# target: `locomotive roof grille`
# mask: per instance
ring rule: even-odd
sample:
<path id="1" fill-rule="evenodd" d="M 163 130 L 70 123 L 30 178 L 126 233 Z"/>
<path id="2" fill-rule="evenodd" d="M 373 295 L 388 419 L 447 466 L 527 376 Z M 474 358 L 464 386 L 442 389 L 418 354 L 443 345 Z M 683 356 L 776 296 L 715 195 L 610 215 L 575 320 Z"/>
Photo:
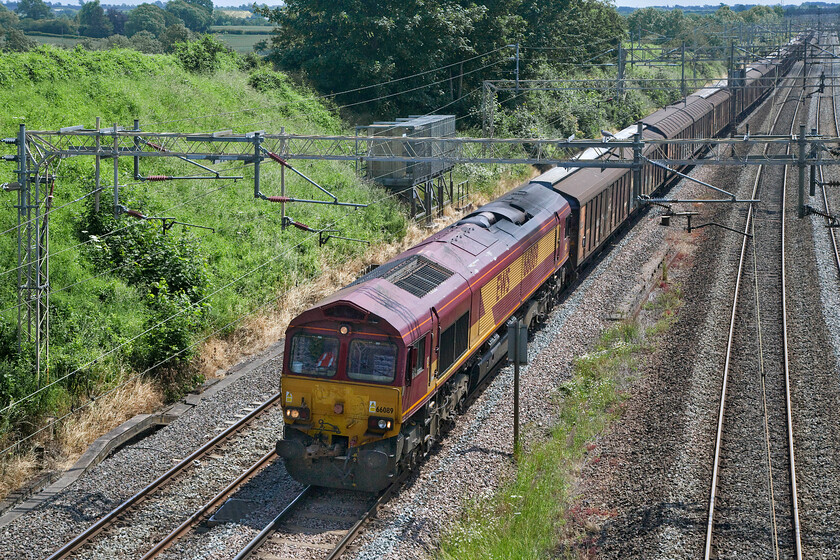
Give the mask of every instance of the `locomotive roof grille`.
<path id="1" fill-rule="evenodd" d="M 384 279 L 419 298 L 425 296 L 447 279 L 454 275 L 451 271 L 419 255 L 415 255 L 414 258 L 408 260 L 404 265 L 391 270 L 389 274 L 383 276 Z"/>

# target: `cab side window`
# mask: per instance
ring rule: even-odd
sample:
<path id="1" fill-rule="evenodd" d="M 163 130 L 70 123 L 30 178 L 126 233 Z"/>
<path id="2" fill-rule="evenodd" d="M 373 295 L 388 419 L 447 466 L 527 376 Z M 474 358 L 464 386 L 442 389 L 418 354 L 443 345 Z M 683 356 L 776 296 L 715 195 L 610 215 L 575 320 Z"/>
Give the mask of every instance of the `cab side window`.
<path id="1" fill-rule="evenodd" d="M 426 356 L 426 344 L 425 346 L 426 339 L 425 335 L 412 345 L 417 349 L 416 355 L 417 359 L 411 374 L 412 379 L 417 377 L 423 370 L 425 366 Z"/>

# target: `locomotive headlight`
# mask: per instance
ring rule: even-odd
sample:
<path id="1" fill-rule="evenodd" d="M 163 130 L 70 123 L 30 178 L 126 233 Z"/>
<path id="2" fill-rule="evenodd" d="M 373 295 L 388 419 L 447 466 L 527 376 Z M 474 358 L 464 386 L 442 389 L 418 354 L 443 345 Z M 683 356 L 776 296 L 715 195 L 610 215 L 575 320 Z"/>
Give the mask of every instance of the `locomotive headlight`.
<path id="1" fill-rule="evenodd" d="M 302 420 L 304 421 L 310 419 L 310 412 L 309 408 L 305 407 L 289 407 L 285 409 L 285 417 L 293 421 Z"/>
<path id="2" fill-rule="evenodd" d="M 347 335 L 350 333 L 350 329 L 349 325 L 344 324 L 342 325 L 341 325 L 339 329 L 339 333 L 342 335 Z"/>
<path id="3" fill-rule="evenodd" d="M 392 418 L 374 417 L 369 417 L 368 422 L 368 429 L 375 433 L 383 433 L 390 430 L 394 427 L 394 421 Z"/>

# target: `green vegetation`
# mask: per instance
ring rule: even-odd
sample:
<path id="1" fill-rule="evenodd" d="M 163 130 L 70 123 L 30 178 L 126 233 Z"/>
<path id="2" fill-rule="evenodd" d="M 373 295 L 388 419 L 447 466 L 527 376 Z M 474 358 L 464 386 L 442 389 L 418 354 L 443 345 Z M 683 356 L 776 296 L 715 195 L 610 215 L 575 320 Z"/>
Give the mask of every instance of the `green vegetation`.
<path id="1" fill-rule="evenodd" d="M 247 10 L 214 10 L 211 0 L 170 0 L 164 5 L 145 3 L 135 7 L 112 6 L 105 9 L 98 0 L 82 1 L 78 8 L 47 4 L 42 0 L 24 0 L 18 3 L 14 13 L 0 3 L 0 43 L 5 51 L 22 52 L 34 47 L 33 42 L 22 40 L 19 34 L 24 33 L 42 44 L 52 44 L 70 47 L 81 44 L 88 50 L 106 50 L 114 47 L 129 48 L 152 54 L 172 52 L 175 44 L 197 38 L 212 27 L 222 31 L 222 39 L 239 34 L 254 35 L 248 39 L 238 37 L 226 42 L 237 52 L 250 52 L 259 41 L 267 41 L 269 29 L 266 19 Z"/>
<path id="2" fill-rule="evenodd" d="M 310 80 L 322 94 L 352 90 L 336 99 L 340 104 L 352 104 L 386 95 L 364 107 L 381 118 L 387 115 L 417 114 L 445 104 L 458 114 L 466 114 L 478 104 L 481 81 L 500 72 L 506 73 L 513 69 L 507 61 L 514 52 L 505 46 L 520 42 L 534 49 L 521 77 L 528 79 L 543 61 L 606 61 L 603 44 L 623 36 L 623 21 L 611 5 L 601 0 L 573 0 L 557 3 L 534 0 L 475 2 L 460 0 L 388 2 L 381 0 L 362 2 L 343 0 L 327 3 L 310 0 L 288 0 L 283 6 L 256 10 L 276 25 L 270 58 L 282 69 Z M 428 85 L 397 97 L 387 95 L 393 87 L 364 87 L 411 75 L 418 75 L 411 86 Z M 442 72 L 431 70 L 448 65 Z M 580 35 L 580 29 L 586 29 L 585 37 Z M 493 68 L 483 73 L 475 70 Z"/>
<path id="3" fill-rule="evenodd" d="M 278 296 L 289 287 L 317 275 L 325 267 L 338 267 L 364 250 L 364 245 L 334 240 L 320 249 L 314 235 L 293 229 L 280 233 L 280 206 L 253 198 L 252 167 L 219 165 L 224 176 L 244 175 L 244 180 L 143 182 L 133 178 L 130 159 L 120 163 L 120 204 L 149 216 L 170 217 L 182 222 L 216 228 L 215 232 L 176 226 L 163 235 L 160 221 L 113 217 L 109 171 L 102 174 L 105 188 L 99 213 L 93 209 L 94 160 L 71 157 L 56 167 L 55 208 L 82 199 L 52 213 L 50 224 L 51 262 L 51 343 L 49 380 L 69 377 L 3 416 L 7 441 L 36 427 L 41 414 L 58 416 L 135 373 L 184 350 L 151 374 L 174 387 L 192 378 L 187 364 L 196 349 L 193 344 L 212 331 L 231 332 L 237 319 Z M 105 127 L 115 122 L 128 127 L 136 117 L 145 130 L 211 131 L 224 129 L 286 131 L 305 134 L 335 134 L 347 132 L 329 108 L 254 57 L 240 59 L 209 37 L 181 47 L 175 55 L 144 55 L 133 50 L 90 51 L 40 47 L 28 53 L 6 55 L 0 59 L 0 101 L 6 109 L 0 117 L 0 130 L 11 136 L 22 121 L 33 130 L 82 124 L 91 129 L 98 115 Z M 371 204 L 362 210 L 312 205 L 289 206 L 288 212 L 296 219 L 319 229 L 333 224 L 346 236 L 378 242 L 399 239 L 407 224 L 396 203 L 381 190 L 357 179 L 352 164 L 299 162 L 296 166 L 344 200 Z M 0 402 L 4 406 L 30 393 L 39 385 L 27 365 L 28 352 L 18 355 L 16 339 L 16 281 L 7 281 L 0 291 Z M 142 174 L 196 175 L 205 172 L 184 162 L 143 161 Z M 0 253 L 6 272 L 15 267 L 17 250 L 15 230 L 0 237 Z M 280 165 L 266 164 L 262 167 L 262 189 L 268 194 L 279 194 Z M 323 199 L 322 193 L 287 173 L 288 191 L 299 198 Z M 0 223 L 5 230 L 16 225 L 15 193 L 8 193 L 0 211 Z M 13 164 L 5 165 L 3 180 L 13 181 Z"/>
<path id="4" fill-rule="evenodd" d="M 631 37 L 638 41 L 653 37 L 658 41 L 673 46 L 677 46 L 684 42 L 693 46 L 716 45 L 727 45 L 730 39 L 724 38 L 724 32 L 740 25 L 781 23 L 785 10 L 780 6 L 753 6 L 748 9 L 735 10 L 726 5 L 722 5 L 712 13 L 687 13 L 680 9 L 666 10 L 651 7 L 635 10 L 627 16 L 627 24 Z"/>
<path id="5" fill-rule="evenodd" d="M 628 388 L 636 378 L 639 362 L 655 348 L 657 337 L 672 324 L 681 302 L 678 289 L 664 282 L 660 286 L 662 292 L 651 307 L 653 325 L 645 330 L 638 322 L 622 322 L 604 332 L 591 352 L 574 359 L 572 378 L 560 386 L 556 398 L 558 420 L 547 440 L 537 442 L 521 454 L 514 478 L 503 485 L 492 497 L 471 503 L 464 508 L 466 514 L 442 539 L 439 557 L 445 559 L 493 559 L 498 558 L 539 559 L 571 556 L 579 538 L 571 524 L 575 497 L 572 492 L 576 476 L 587 452 L 595 447 L 589 442 L 609 428 L 610 423 L 621 415 Z M 590 460 L 599 461 L 597 455 Z"/>

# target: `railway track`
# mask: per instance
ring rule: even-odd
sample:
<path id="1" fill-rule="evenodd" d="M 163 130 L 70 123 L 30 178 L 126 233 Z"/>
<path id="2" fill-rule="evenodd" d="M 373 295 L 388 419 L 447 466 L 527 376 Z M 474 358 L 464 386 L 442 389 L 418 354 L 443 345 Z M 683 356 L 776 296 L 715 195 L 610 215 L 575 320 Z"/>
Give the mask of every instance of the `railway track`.
<path id="1" fill-rule="evenodd" d="M 234 560 L 259 559 L 268 560 L 280 558 L 287 559 L 297 558 L 333 560 L 339 557 L 360 532 L 363 526 L 396 491 L 402 483 L 402 477 L 376 497 L 349 491 L 337 491 L 333 489 L 305 487 L 296 498 L 235 556 Z"/>
<path id="2" fill-rule="evenodd" d="M 752 187 L 752 198 L 761 197 L 761 204 L 749 208 L 746 217 L 732 303 L 721 388 L 704 551 L 704 558 L 751 556 L 770 558 L 790 557 L 801 558 L 801 544 L 790 393 L 784 247 L 787 168 L 761 166 Z M 804 92 L 792 88 L 787 98 L 780 105 L 771 128 L 774 133 L 793 134 Z"/>
<path id="3" fill-rule="evenodd" d="M 828 215 L 832 215 L 832 206 L 830 202 L 825 175 L 825 171 L 823 166 L 818 166 L 817 176 L 819 181 L 823 206 L 822 210 Z M 836 97 L 836 87 L 833 82 L 829 89 L 830 119 L 833 123 L 833 132 L 830 134 L 840 134 L 840 126 L 838 123 L 838 111 Z M 836 228 L 832 227 L 826 227 L 830 239 L 834 263 L 837 268 L 838 275 L 840 275 L 840 251 L 838 251 L 838 244 L 836 234 Z M 817 133 L 822 135 L 822 104 L 827 99 L 823 96 L 818 97 L 817 120 Z M 832 61 L 828 63 L 830 76 L 834 76 L 835 63 Z M 832 53 L 836 50 L 832 44 L 831 49 Z"/>
<path id="4" fill-rule="evenodd" d="M 216 453 L 225 445 L 230 443 L 252 423 L 280 405 L 280 393 L 278 392 L 265 401 L 245 410 L 242 416 L 221 432 L 152 482 L 119 505 L 49 556 L 47 560 L 59 560 L 78 555 L 85 549 L 93 546 L 98 539 L 106 536 L 115 529 L 131 523 L 131 516 L 142 509 L 147 502 L 152 501 L 156 495 L 179 479 L 187 476 L 191 469 L 199 466 L 202 461 Z M 253 466 L 230 484 L 205 505 L 205 514 L 223 499 L 220 495 L 229 495 L 253 476 L 274 458 L 273 450 L 261 458 L 257 463 L 258 467 Z M 150 551 L 145 557 L 153 557 L 163 550 L 202 517 L 203 513 L 198 512 L 156 545 L 154 554 Z"/>

